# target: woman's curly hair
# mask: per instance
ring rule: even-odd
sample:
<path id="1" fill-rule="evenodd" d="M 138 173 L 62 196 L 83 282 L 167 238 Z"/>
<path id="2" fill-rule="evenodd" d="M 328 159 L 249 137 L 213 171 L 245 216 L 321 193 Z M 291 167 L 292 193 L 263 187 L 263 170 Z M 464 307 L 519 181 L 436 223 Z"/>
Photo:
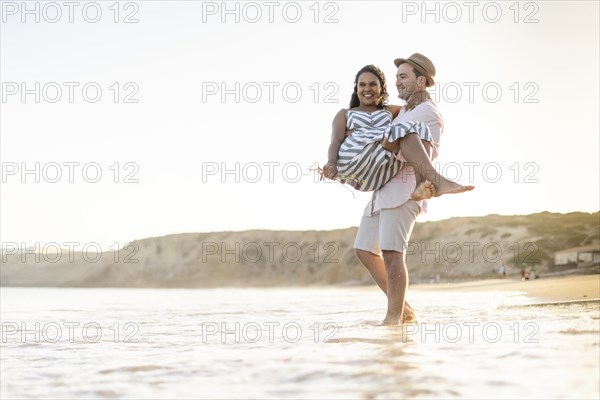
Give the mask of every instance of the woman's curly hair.
<path id="1" fill-rule="evenodd" d="M 388 96 L 386 81 L 385 76 L 381 70 L 377 67 L 373 65 L 367 65 L 359 70 L 355 77 L 353 93 L 351 97 L 350 108 L 354 108 L 359 106 L 360 104 L 357 93 L 358 80 L 361 74 L 365 72 L 369 72 L 373 74 L 378 78 L 381 88 L 381 94 L 379 98 L 376 103 L 377 106 L 383 109 L 387 105 L 389 94 Z"/>

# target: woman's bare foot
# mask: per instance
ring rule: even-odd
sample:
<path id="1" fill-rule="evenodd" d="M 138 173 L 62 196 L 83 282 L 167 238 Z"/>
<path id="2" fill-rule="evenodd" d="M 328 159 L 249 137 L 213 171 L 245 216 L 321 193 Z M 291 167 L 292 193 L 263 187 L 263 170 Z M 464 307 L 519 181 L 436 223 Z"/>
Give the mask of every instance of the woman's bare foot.
<path id="1" fill-rule="evenodd" d="M 419 184 L 415 190 L 411 195 L 411 199 L 415 201 L 433 198 L 436 194 L 436 188 L 430 181 L 426 181 Z"/>
<path id="2" fill-rule="evenodd" d="M 438 197 L 444 194 L 452 194 L 461 193 L 473 190 L 475 186 L 469 185 L 462 185 L 458 183 L 450 181 L 446 179 L 442 179 L 434 184 L 435 190 L 433 197 Z"/>

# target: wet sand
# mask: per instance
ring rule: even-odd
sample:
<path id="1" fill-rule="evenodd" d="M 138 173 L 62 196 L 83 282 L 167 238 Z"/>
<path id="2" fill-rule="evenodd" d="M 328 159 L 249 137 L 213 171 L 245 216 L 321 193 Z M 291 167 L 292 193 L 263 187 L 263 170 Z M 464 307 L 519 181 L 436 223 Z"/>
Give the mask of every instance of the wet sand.
<path id="1" fill-rule="evenodd" d="M 512 291 L 525 292 L 527 296 L 532 298 L 532 302 L 550 302 L 573 301 L 596 299 L 600 299 L 600 275 L 579 275 L 572 276 L 545 278 L 530 280 L 500 279 L 494 279 L 466 282 L 455 283 L 421 284 L 411 285 L 409 291 L 413 290 L 424 291 L 439 290 L 443 291 L 447 290 L 464 292 L 485 291 Z"/>

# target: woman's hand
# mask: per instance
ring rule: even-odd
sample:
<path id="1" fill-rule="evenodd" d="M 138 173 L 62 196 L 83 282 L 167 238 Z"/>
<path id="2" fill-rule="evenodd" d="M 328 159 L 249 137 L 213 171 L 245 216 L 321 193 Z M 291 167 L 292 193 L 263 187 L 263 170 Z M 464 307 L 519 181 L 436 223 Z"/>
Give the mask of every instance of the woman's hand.
<path id="1" fill-rule="evenodd" d="M 338 173 L 336 163 L 332 162 L 328 162 L 323 168 L 323 175 L 327 178 L 333 180 L 334 180 Z"/>
<path id="2" fill-rule="evenodd" d="M 409 111 L 413 109 L 418 105 L 425 101 L 429 100 L 431 98 L 428 92 L 424 90 L 422 91 L 417 91 L 412 94 L 407 101 L 405 108 L 406 111 Z"/>

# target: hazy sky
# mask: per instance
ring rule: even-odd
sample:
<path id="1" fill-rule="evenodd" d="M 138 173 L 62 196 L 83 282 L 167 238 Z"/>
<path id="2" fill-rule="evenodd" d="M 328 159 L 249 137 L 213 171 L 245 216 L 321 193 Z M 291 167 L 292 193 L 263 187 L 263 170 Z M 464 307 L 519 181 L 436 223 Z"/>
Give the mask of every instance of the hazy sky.
<path id="1" fill-rule="evenodd" d="M 349 103 L 355 73 L 366 64 L 377 64 L 386 74 L 391 103 L 398 104 L 393 59 L 421 52 L 435 62 L 438 83 L 433 92 L 445 121 L 438 168 L 461 182 L 475 184 L 475 192 L 434 199 L 420 221 L 492 214 L 519 214 L 599 210 L 599 6 L 597 1 L 476 2 L 219 2 L 177 1 L 17 2 L 3 1 L 0 45 L 2 190 L 0 195 L 2 243 L 97 242 L 105 246 L 148 237 L 184 232 L 258 229 L 314 230 L 356 227 L 370 194 L 358 193 L 334 183 L 317 182 L 309 167 L 325 163 L 334 114 Z"/>

